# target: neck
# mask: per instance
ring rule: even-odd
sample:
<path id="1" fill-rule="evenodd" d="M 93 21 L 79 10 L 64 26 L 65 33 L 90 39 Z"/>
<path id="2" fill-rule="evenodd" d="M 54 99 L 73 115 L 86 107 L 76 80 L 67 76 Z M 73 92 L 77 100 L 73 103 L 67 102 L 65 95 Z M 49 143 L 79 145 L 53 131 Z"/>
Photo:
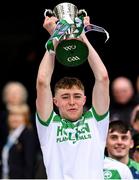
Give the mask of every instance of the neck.
<path id="1" fill-rule="evenodd" d="M 127 165 L 129 160 L 129 156 L 127 155 L 123 157 L 117 157 L 110 155 L 108 156 L 119 161 Z"/>

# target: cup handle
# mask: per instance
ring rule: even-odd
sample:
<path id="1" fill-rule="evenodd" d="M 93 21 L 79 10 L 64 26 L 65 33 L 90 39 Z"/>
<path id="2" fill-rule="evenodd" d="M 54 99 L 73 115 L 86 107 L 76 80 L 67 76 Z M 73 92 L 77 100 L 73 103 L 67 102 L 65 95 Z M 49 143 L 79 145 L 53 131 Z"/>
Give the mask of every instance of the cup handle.
<path id="1" fill-rule="evenodd" d="M 79 16 L 83 15 L 84 17 L 87 16 L 87 13 L 85 9 L 80 9 L 78 12 L 78 16 Z"/>
<path id="2" fill-rule="evenodd" d="M 54 14 L 51 9 L 45 9 L 44 16 L 46 17 L 47 16 L 52 17 L 50 16 L 54 16 Z"/>

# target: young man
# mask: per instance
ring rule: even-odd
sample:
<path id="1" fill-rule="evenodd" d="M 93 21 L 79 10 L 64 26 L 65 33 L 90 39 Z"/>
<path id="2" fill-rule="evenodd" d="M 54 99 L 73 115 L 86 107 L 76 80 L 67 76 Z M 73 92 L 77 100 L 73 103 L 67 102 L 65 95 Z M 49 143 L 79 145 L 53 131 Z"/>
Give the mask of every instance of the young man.
<path id="1" fill-rule="evenodd" d="M 37 128 L 45 165 L 48 177 L 48 179 L 79 179 L 83 178 L 90 179 L 104 179 L 103 174 L 104 151 L 108 129 L 109 119 L 109 80 L 107 71 L 99 56 L 88 40 L 84 33 L 81 37 L 84 42 L 85 42 L 89 49 L 88 61 L 95 77 L 95 82 L 92 94 L 92 106 L 89 111 L 83 113 L 83 108 L 86 102 L 86 98 L 83 85 L 80 80 L 74 77 L 64 77 L 56 83 L 54 94 L 54 98 L 52 97 L 52 93 L 50 85 L 55 63 L 55 54 L 50 54 L 47 50 L 40 64 L 37 79 L 37 97 L 36 101 L 37 113 L 36 120 Z M 44 23 L 44 27 L 51 35 L 55 25 L 56 17 L 46 17 Z M 59 115 L 54 112 L 53 102 L 59 110 Z M 89 18 L 85 17 L 84 23 L 89 23 Z"/>
<path id="2" fill-rule="evenodd" d="M 127 165 L 130 169 L 134 178 L 137 179 L 139 179 L 139 163 L 138 163 L 131 159 L 129 155 L 129 151 L 133 146 L 133 142 L 131 132 L 129 126 L 120 120 L 116 120 L 118 121 L 114 121 L 110 122 L 108 134 L 107 141 L 107 146 L 106 144 L 108 155 L 108 156 L 121 162 Z"/>

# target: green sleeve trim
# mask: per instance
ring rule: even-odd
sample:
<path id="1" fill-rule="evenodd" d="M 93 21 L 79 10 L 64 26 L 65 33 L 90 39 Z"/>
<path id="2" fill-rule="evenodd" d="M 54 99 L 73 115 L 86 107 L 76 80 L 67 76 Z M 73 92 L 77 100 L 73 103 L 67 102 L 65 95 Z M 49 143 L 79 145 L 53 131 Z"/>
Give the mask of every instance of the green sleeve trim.
<path id="1" fill-rule="evenodd" d="M 84 116 L 86 119 L 89 118 L 93 117 L 93 115 L 91 111 L 90 110 L 88 111 L 84 114 Z"/>
<path id="2" fill-rule="evenodd" d="M 61 122 L 61 117 L 59 115 L 55 115 L 53 119 L 53 122 Z"/>
<path id="3" fill-rule="evenodd" d="M 101 121 L 102 120 L 107 116 L 108 112 L 108 110 L 105 114 L 101 115 L 97 114 L 96 110 L 95 110 L 93 106 L 92 109 L 94 116 L 97 121 Z"/>
<path id="4" fill-rule="evenodd" d="M 39 115 L 37 111 L 36 115 L 37 113 L 37 117 L 39 121 L 42 125 L 47 126 L 49 125 L 52 119 L 53 115 L 54 112 L 52 111 L 50 116 L 46 122 L 46 120 L 42 120 Z"/>

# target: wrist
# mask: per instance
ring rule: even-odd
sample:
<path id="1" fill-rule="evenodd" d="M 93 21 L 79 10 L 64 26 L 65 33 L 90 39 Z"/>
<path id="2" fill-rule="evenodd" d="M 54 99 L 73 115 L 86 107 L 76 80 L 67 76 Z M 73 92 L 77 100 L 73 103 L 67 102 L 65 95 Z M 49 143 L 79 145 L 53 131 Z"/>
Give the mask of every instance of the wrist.
<path id="1" fill-rule="evenodd" d="M 88 40 L 84 32 L 83 33 L 82 32 L 80 36 L 83 42 L 84 40 L 86 42 Z"/>

